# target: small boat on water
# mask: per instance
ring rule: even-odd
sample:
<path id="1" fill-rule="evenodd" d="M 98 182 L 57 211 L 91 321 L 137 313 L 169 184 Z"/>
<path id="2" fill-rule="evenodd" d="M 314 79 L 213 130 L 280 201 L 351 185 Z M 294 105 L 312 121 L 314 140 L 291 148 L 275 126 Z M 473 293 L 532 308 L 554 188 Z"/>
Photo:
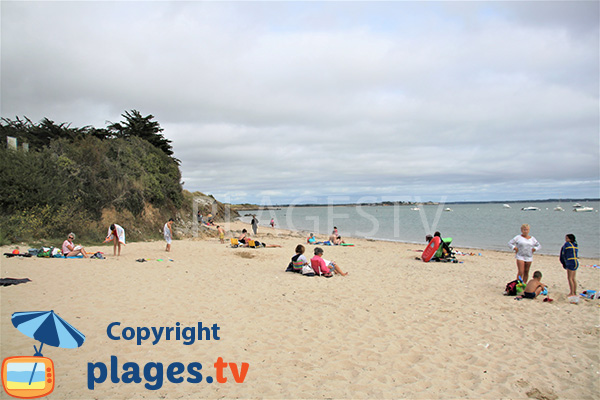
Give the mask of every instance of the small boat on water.
<path id="1" fill-rule="evenodd" d="M 512 207 L 508 204 L 503 204 L 503 207 L 506 208 L 510 209 Z"/>
<path id="2" fill-rule="evenodd" d="M 575 203 L 574 205 L 573 203 L 573 208 L 579 208 L 584 207 L 579 203 Z"/>
<path id="3" fill-rule="evenodd" d="M 554 211 L 564 211 L 564 209 L 560 206 L 556 206 L 554 209 Z"/>
<path id="4" fill-rule="evenodd" d="M 577 207 L 573 209 L 573 211 L 578 212 L 591 212 L 595 210 L 591 207 L 587 207 L 581 206 L 582 207 Z"/>
<path id="5" fill-rule="evenodd" d="M 540 208 L 531 206 L 530 207 L 526 207 L 520 209 L 523 211 L 540 211 Z"/>
<path id="6" fill-rule="evenodd" d="M 453 210 L 450 208 L 445 208 L 444 211 L 448 212 L 452 212 Z"/>
<path id="7" fill-rule="evenodd" d="M 418 207 L 412 207 L 411 210 L 414 211 L 418 211 L 421 209 Z"/>

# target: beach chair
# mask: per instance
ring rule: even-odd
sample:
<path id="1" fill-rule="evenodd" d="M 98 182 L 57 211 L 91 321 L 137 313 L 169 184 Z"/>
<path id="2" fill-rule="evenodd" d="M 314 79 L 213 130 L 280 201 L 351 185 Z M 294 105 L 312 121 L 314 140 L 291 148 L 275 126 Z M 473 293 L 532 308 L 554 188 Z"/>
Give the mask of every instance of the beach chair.
<path id="1" fill-rule="evenodd" d="M 255 241 L 253 240 L 249 240 L 248 242 L 248 246 L 252 248 L 256 248 L 257 247 Z"/>
<path id="2" fill-rule="evenodd" d="M 238 239 L 234 238 L 231 238 L 231 247 L 235 248 L 240 246 L 238 245 L 240 245 Z"/>

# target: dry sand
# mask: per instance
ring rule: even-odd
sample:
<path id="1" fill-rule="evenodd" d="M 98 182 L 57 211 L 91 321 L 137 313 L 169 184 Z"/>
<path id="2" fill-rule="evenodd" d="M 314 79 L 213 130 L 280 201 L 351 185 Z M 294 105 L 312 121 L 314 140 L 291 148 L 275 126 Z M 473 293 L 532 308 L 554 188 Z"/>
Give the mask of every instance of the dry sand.
<path id="1" fill-rule="evenodd" d="M 514 278 L 517 269 L 512 253 L 481 250 L 481 255 L 457 257 L 464 263 L 424 263 L 415 259 L 423 246 L 355 239 L 356 247 L 324 246 L 325 258 L 337 261 L 350 274 L 346 277 L 312 278 L 284 272 L 296 244 L 305 242 L 299 234 L 259 227 L 258 239 L 283 248 L 242 249 L 220 244 L 217 239 L 174 240 L 171 253 L 164 253 L 164 242 L 130 243 L 119 258 L 112 256 L 112 247 L 97 245 L 88 249 L 105 251 L 107 260 L 2 258 L 1 277 L 30 278 L 30 283 L 1 288 L 1 357 L 32 355 L 35 342 L 15 329 L 9 321 L 13 312 L 53 310 L 87 336 L 84 345 L 74 350 L 45 346 L 43 353 L 56 363 L 56 387 L 49 399 L 347 398 L 472 399 L 597 399 L 600 393 L 600 300 L 583 300 L 577 305 L 567 303 L 568 280 L 556 256 L 535 256 L 532 270 L 541 270 L 554 302 L 548 304 L 541 299 L 517 301 L 502 295 L 506 283 Z M 244 383 L 236 383 L 228 368 L 224 374 L 228 383 L 170 383 L 166 377 L 160 390 L 146 390 L 143 374 L 141 383 L 112 383 L 110 378 L 88 390 L 88 363 L 104 362 L 110 370 L 110 356 L 117 356 L 119 378 L 125 362 L 135 362 L 142 368 L 149 362 L 174 363 L 203 363 L 202 375 L 216 378 L 214 363 L 220 356 L 227 362 L 250 364 Z M 126 327 L 185 327 L 218 324 L 220 340 L 200 340 L 189 346 L 175 340 L 138 344 L 134 341 L 110 340 L 106 329 L 111 322 L 122 322 L 118 334 Z M 577 274 L 580 290 L 600 288 L 600 270 L 582 265 Z M 583 259 L 581 265 L 598 264 L 598 260 Z M 236 230 L 248 226 L 237 222 L 229 228 Z M 307 245 L 307 256 L 312 256 L 313 246 Z M 135 262 L 142 257 L 149 262 Z"/>

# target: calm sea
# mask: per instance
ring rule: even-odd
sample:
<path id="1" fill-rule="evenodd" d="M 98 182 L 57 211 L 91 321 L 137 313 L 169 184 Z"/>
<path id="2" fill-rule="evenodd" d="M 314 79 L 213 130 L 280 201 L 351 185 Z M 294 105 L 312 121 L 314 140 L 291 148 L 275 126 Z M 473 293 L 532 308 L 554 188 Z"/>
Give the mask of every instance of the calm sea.
<path id="1" fill-rule="evenodd" d="M 413 210 L 411 206 L 358 206 L 288 207 L 275 210 L 243 211 L 241 221 L 248 222 L 252 219 L 245 214 L 256 214 L 261 226 L 267 226 L 273 217 L 277 227 L 298 231 L 312 232 L 321 240 L 326 240 L 335 225 L 342 237 L 354 237 L 424 244 L 426 234 L 440 231 L 443 237 L 452 237 L 454 247 L 475 248 L 509 251 L 507 242 L 520 232 L 520 225 L 527 222 L 531 227 L 531 233 L 542 245 L 540 254 L 557 255 L 564 242 L 564 237 L 568 232 L 576 235 L 581 257 L 600 259 L 600 201 L 587 201 L 580 204 L 594 208 L 593 212 L 573 212 L 572 203 L 545 202 L 529 203 L 508 203 L 511 208 L 506 208 L 501 204 L 465 204 L 421 205 L 419 210 Z M 540 211 L 521 211 L 522 207 L 539 207 Z M 565 211 L 554 211 L 555 207 L 560 205 Z M 448 207 L 453 211 L 444 211 Z"/>

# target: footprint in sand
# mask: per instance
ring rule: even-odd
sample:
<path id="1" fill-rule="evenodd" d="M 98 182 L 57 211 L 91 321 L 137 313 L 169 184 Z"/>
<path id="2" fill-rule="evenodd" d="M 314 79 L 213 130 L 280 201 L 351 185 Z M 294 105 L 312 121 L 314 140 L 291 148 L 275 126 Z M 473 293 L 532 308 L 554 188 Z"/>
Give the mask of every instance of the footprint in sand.
<path id="1" fill-rule="evenodd" d="M 539 400 L 557 400 L 558 398 L 557 394 L 551 393 L 542 393 L 539 389 L 535 388 L 525 393 L 529 398 L 533 398 Z"/>

